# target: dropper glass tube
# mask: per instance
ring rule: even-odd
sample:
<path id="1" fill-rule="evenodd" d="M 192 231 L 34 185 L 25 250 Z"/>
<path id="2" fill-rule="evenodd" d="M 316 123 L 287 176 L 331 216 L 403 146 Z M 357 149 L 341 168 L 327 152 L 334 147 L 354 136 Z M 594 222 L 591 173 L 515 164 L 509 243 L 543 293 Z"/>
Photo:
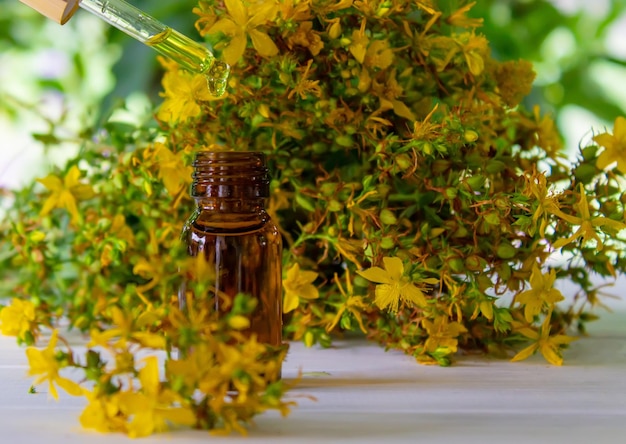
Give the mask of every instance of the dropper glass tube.
<path id="1" fill-rule="evenodd" d="M 216 96 L 221 96 L 225 91 L 230 68 L 228 64 L 217 60 L 209 49 L 162 23 L 122 0 L 80 0 L 80 7 L 101 18 L 113 26 L 139 41 L 153 48 L 160 53 L 173 60 L 189 71 L 205 75 L 210 93 Z"/>

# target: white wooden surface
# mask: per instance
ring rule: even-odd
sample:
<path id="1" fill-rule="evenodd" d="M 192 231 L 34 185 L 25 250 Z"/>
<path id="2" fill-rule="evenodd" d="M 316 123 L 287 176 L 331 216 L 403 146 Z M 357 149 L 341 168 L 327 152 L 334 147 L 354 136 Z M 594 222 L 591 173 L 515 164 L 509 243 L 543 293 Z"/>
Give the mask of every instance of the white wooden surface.
<path id="1" fill-rule="evenodd" d="M 314 443 L 319 442 L 376 443 L 396 442 L 429 443 L 625 443 L 626 437 L 626 310 L 618 309 L 590 327 L 592 336 L 573 343 L 566 355 L 566 365 L 560 368 L 550 366 L 537 356 L 526 362 L 514 363 L 472 356 L 461 357 L 454 367 L 444 368 L 418 365 L 411 358 L 395 352 L 385 352 L 377 346 L 360 341 L 339 342 L 335 348 L 307 350 L 299 344 L 293 344 L 285 366 L 285 378 L 293 377 L 300 367 L 308 374 L 294 393 L 314 395 L 318 402 L 302 399 L 289 417 L 284 419 L 273 413 L 259 416 L 245 443 Z M 31 379 L 26 376 L 26 357 L 9 337 L 0 340 L 0 443 L 93 444 L 131 442 L 122 435 L 104 435 L 82 430 L 77 419 L 83 404 L 81 399 L 64 396 L 57 403 L 44 393 L 28 394 Z M 184 430 L 142 439 L 141 443 L 170 443 L 241 442 L 239 436 L 215 437 L 200 431 Z M 326 377 L 313 372 L 327 372 Z"/>

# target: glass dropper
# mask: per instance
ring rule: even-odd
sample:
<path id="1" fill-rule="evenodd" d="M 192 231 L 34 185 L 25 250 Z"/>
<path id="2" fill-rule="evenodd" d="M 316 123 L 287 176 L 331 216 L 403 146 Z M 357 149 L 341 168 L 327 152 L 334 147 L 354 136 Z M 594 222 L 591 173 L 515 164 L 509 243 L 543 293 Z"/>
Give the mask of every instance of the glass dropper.
<path id="1" fill-rule="evenodd" d="M 216 96 L 221 96 L 225 91 L 230 68 L 228 64 L 216 59 L 209 49 L 162 23 L 135 7 L 122 0 L 20 0 L 45 15 L 62 23 L 68 20 L 78 6 L 99 17 L 120 30 L 139 41 L 155 49 L 160 53 L 173 60 L 189 71 L 206 76 L 210 93 Z"/>

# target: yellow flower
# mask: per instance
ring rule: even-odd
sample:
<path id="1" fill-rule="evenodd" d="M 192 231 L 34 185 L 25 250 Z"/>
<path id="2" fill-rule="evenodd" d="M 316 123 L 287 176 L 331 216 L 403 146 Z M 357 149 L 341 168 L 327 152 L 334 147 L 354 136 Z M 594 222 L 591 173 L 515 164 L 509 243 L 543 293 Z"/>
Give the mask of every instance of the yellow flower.
<path id="1" fill-rule="evenodd" d="M 540 146 L 545 150 L 549 157 L 554 159 L 558 157 L 564 157 L 561 151 L 562 141 L 553 119 L 547 115 L 541 116 L 540 107 L 536 104 L 533 108 L 533 114 L 532 119 L 520 114 L 520 123 L 531 131 L 535 133 L 536 140 L 531 141 L 533 145 Z M 528 79 L 518 80 L 519 81 L 528 83 Z"/>
<path id="2" fill-rule="evenodd" d="M 394 68 L 390 73 L 386 81 L 386 83 L 382 84 L 376 82 L 373 84 L 372 91 L 378 98 L 380 102 L 380 108 L 373 114 L 377 114 L 389 110 L 393 110 L 394 113 L 399 116 L 412 121 L 416 120 L 414 113 L 406 104 L 399 99 L 403 94 L 403 89 L 398 82 L 396 78 L 396 71 Z"/>
<path id="3" fill-rule="evenodd" d="M 81 387 L 76 382 L 60 376 L 58 371 L 62 368 L 55 357 L 56 353 L 56 346 L 58 338 L 58 331 L 54 329 L 48 345 L 45 349 L 41 350 L 34 347 L 28 347 L 26 353 L 29 363 L 30 368 L 28 374 L 31 376 L 38 376 L 33 384 L 39 384 L 47 380 L 49 383 L 50 394 L 56 399 L 58 399 L 58 393 L 55 386 L 55 382 L 70 395 L 79 396 L 83 394 Z"/>
<path id="4" fill-rule="evenodd" d="M 172 123 L 180 123 L 199 116 L 201 112 L 201 108 L 199 102 L 204 101 L 217 100 L 209 92 L 206 78 L 202 75 L 198 74 L 192 74 L 183 70 L 166 71 L 162 81 L 164 92 L 159 95 L 165 98 L 156 115 L 160 120 Z"/>
<path id="5" fill-rule="evenodd" d="M 184 152 L 173 153 L 164 145 L 160 143 L 155 143 L 154 148 L 159 170 L 159 176 L 170 195 L 176 196 L 190 184 L 193 170 L 191 166 L 185 164 L 183 157 Z"/>
<path id="6" fill-rule="evenodd" d="M 475 76 L 480 75 L 484 69 L 484 61 L 488 52 L 488 41 L 484 36 L 478 35 L 478 36 L 473 33 L 466 33 L 460 36 L 460 40 L 463 41 L 462 46 L 463 53 L 470 72 Z"/>
<path id="7" fill-rule="evenodd" d="M 560 291 L 552 286 L 556 278 L 556 271 L 552 268 L 547 274 L 543 274 L 539 266 L 535 263 L 530 278 L 531 289 L 524 291 L 516 296 L 515 300 L 524 306 L 524 311 L 527 322 L 532 322 L 534 316 L 539 315 L 546 304 L 550 306 L 564 299 Z"/>
<path id="8" fill-rule="evenodd" d="M 374 40 L 367 49 L 364 59 L 363 64 L 376 69 L 385 69 L 392 65 L 394 57 L 393 51 L 391 49 L 387 40 Z"/>
<path id="9" fill-rule="evenodd" d="M 14 297 L 10 305 L 5 307 L 0 311 L 0 330 L 3 335 L 21 337 L 31 329 L 31 325 L 35 320 L 35 308 L 32 302 L 26 300 L 22 300 Z"/>
<path id="10" fill-rule="evenodd" d="M 300 298 L 307 300 L 317 299 L 319 296 L 319 290 L 312 284 L 318 276 L 318 273 L 311 271 L 301 271 L 298 263 L 296 263 L 288 270 L 286 279 L 282 280 L 285 291 L 283 310 L 285 314 L 297 308 Z"/>
<path id="11" fill-rule="evenodd" d="M 114 432 L 126 432 L 126 424 L 127 418 L 120 409 L 120 393 L 118 392 L 109 395 L 99 396 L 96 391 L 93 392 L 85 391 L 85 395 L 89 402 L 81 414 L 79 419 L 82 426 L 87 429 L 94 429 L 99 432 L 103 433 Z"/>
<path id="12" fill-rule="evenodd" d="M 400 300 L 404 303 L 411 303 L 423 307 L 427 305 L 427 301 L 422 291 L 413 284 L 409 276 L 404 276 L 404 266 L 402 260 L 396 257 L 383 257 L 384 269 L 377 267 L 372 267 L 363 271 L 357 271 L 358 274 L 371 282 L 378 283 L 375 290 L 375 303 L 381 309 L 389 308 L 393 312 L 397 312 Z M 423 282 L 430 283 L 429 278 Z"/>
<path id="13" fill-rule="evenodd" d="M 112 306 L 110 310 L 112 327 L 103 331 L 99 331 L 95 329 L 90 332 L 91 340 L 88 346 L 97 346 L 108 347 L 111 345 L 123 349 L 127 348 L 127 341 L 131 340 L 142 345 L 144 347 L 156 349 L 161 349 L 165 348 L 166 342 L 165 338 L 159 334 L 152 333 L 148 331 L 141 331 L 147 324 L 155 318 L 154 313 L 150 308 L 146 309 L 141 315 L 137 317 L 132 313 L 123 312 L 118 306 Z M 117 340 L 111 344 L 112 339 Z"/>
<path id="14" fill-rule="evenodd" d="M 319 85 L 319 80 L 308 80 L 310 69 L 312 65 L 313 59 L 309 59 L 307 63 L 306 67 L 303 68 L 303 72 L 296 85 L 293 89 L 288 95 L 288 99 L 291 99 L 297 93 L 303 100 L 307 99 L 308 95 L 311 94 L 317 97 L 320 97 L 322 91 Z"/>
<path id="15" fill-rule="evenodd" d="M 324 44 L 318 32 L 313 30 L 313 22 L 309 21 L 304 21 L 300 23 L 296 32 L 288 37 L 287 41 L 289 49 L 292 49 L 294 45 L 301 46 L 307 48 L 314 57 L 324 48 Z"/>
<path id="16" fill-rule="evenodd" d="M 605 133 L 593 137 L 594 141 L 604 148 L 596 162 L 597 168 L 604 169 L 615 162 L 618 170 L 622 173 L 626 174 L 626 118 L 620 116 L 615 119 L 613 131 L 613 134 Z"/>
<path id="17" fill-rule="evenodd" d="M 169 424 L 194 425 L 196 421 L 193 411 L 187 406 L 173 406 L 180 405 L 182 399 L 178 394 L 171 390 L 162 387 L 159 377 L 159 366 L 157 357 L 152 356 L 145 359 L 145 365 L 139 372 L 139 380 L 141 384 L 141 392 L 124 392 L 120 394 L 119 409 L 132 418 L 127 427 L 127 433 L 132 438 L 147 436 L 153 433 L 167 430 Z"/>
<path id="18" fill-rule="evenodd" d="M 626 224 L 603 216 L 592 218 L 590 214 L 590 210 L 583 184 L 580 184 L 579 191 L 580 195 L 579 200 L 575 206 L 578 211 L 579 216 L 574 216 L 566 214 L 557 208 L 553 209 L 553 213 L 571 224 L 579 226 L 578 230 L 571 236 L 565 239 L 559 239 L 552 245 L 557 249 L 562 247 L 575 241 L 579 238 L 582 238 L 583 242 L 587 242 L 592 239 L 596 240 L 599 250 L 603 250 L 603 243 L 596 231 L 596 227 L 607 227 L 610 229 L 619 231 L 626 228 Z"/>
<path id="19" fill-rule="evenodd" d="M 365 33 L 365 29 L 366 21 L 363 19 L 360 29 L 353 31 L 351 39 L 351 43 L 348 48 L 351 53 L 354 57 L 359 63 L 363 63 L 366 55 L 367 49 L 369 43 L 369 39 Z"/>
<path id="20" fill-rule="evenodd" d="M 571 337 L 564 335 L 556 335 L 550 336 L 550 328 L 551 312 L 546 317 L 542 325 L 540 333 L 529 327 L 522 327 L 515 330 L 535 342 L 522 350 L 513 357 L 510 361 L 520 361 L 528 358 L 539 350 L 547 361 L 552 364 L 557 366 L 561 366 L 563 362 L 561 351 L 562 347 L 577 339 L 578 338 Z"/>
<path id="21" fill-rule="evenodd" d="M 457 351 L 458 343 L 458 338 L 462 333 L 466 333 L 467 329 L 463 325 L 456 321 L 450 322 L 447 316 L 438 316 L 432 321 L 426 318 L 422 319 L 422 325 L 429 335 L 425 342 L 425 352 L 434 352 L 440 348 L 445 348 L 450 353 L 454 353 Z"/>
<path id="22" fill-rule="evenodd" d="M 533 215 L 532 220 L 534 225 L 529 227 L 529 234 L 533 235 L 537 229 L 537 224 L 539 224 L 538 230 L 541 236 L 545 238 L 545 232 L 549 219 L 549 215 L 553 214 L 555 210 L 558 210 L 557 196 L 550 193 L 547 187 L 547 180 L 546 175 L 538 172 L 534 167 L 531 176 L 525 176 L 526 181 L 526 185 L 523 191 L 524 195 L 530 198 L 535 202 L 537 206 Z M 539 222 L 540 217 L 541 221 Z"/>
<path id="23" fill-rule="evenodd" d="M 78 211 L 77 205 L 77 201 L 88 199 L 93 197 L 94 193 L 91 186 L 79 182 L 81 173 L 77 166 L 73 165 L 63 179 L 53 174 L 41 179 L 36 180 L 44 185 L 51 193 L 46 200 L 40 213 L 41 217 L 47 215 L 55 208 L 64 208 L 70 213 L 72 222 L 77 223 L 81 221 L 81 217 Z"/>
<path id="24" fill-rule="evenodd" d="M 260 1 L 247 7 L 242 0 L 224 0 L 228 13 L 225 17 L 220 19 L 206 31 L 210 34 L 223 33 L 230 37 L 230 41 L 224 50 L 222 56 L 226 63 L 233 65 L 240 59 L 245 50 L 249 36 L 255 49 L 261 56 L 268 57 L 278 54 L 278 48 L 269 36 L 258 28 L 265 23 L 274 19 L 278 10 L 277 2 L 270 1 Z"/>

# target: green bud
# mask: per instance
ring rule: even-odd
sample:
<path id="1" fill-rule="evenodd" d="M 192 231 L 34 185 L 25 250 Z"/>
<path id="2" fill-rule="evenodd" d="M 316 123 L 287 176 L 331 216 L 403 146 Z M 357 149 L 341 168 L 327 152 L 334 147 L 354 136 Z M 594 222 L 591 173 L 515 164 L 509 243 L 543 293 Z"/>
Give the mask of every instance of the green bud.
<path id="1" fill-rule="evenodd" d="M 500 218 L 499 214 L 495 211 L 489 211 L 483 215 L 485 222 L 491 225 L 499 225 L 500 223 Z"/>
<path id="2" fill-rule="evenodd" d="M 395 246 L 395 242 L 393 238 L 389 237 L 385 237 L 381 240 L 380 244 L 381 248 L 386 249 L 390 249 L 394 247 Z"/>
<path id="3" fill-rule="evenodd" d="M 451 200 L 452 199 L 456 198 L 458 194 L 458 189 L 453 187 L 447 187 L 445 191 L 446 198 Z"/>
<path id="4" fill-rule="evenodd" d="M 496 253 L 499 258 L 504 259 L 512 259 L 516 254 L 517 250 L 515 247 L 508 243 L 501 243 L 497 248 L 497 249 Z"/>
<path id="5" fill-rule="evenodd" d="M 594 145 L 592 145 L 586 147 L 582 149 L 581 153 L 585 162 L 586 160 L 587 162 L 596 160 L 597 155 L 598 147 Z"/>
<path id="6" fill-rule="evenodd" d="M 465 259 L 465 266 L 467 270 L 474 271 L 481 271 L 485 268 L 486 264 L 486 262 L 484 259 L 477 255 L 471 255 Z"/>
<path id="7" fill-rule="evenodd" d="M 325 182 L 320 186 L 319 190 L 322 195 L 326 197 L 329 197 L 334 195 L 336 191 L 337 187 L 337 184 L 332 182 Z"/>
<path id="8" fill-rule="evenodd" d="M 380 214 L 380 220 L 386 225 L 393 225 L 397 223 L 397 219 L 392 211 L 388 209 L 383 209 Z"/>
<path id="9" fill-rule="evenodd" d="M 466 130 L 463 135 L 465 142 L 470 143 L 475 142 L 478 138 L 478 134 L 476 131 L 470 130 Z"/>
<path id="10" fill-rule="evenodd" d="M 330 201 L 328 205 L 328 210 L 332 212 L 336 212 L 341 211 L 344 207 L 341 203 L 334 199 Z"/>
<path id="11" fill-rule="evenodd" d="M 395 160 L 396 164 L 401 171 L 405 171 L 409 169 L 413 166 L 413 162 L 411 160 L 410 156 L 404 153 L 401 154 L 395 157 Z"/>
<path id="12" fill-rule="evenodd" d="M 574 175 L 575 179 L 579 182 L 586 183 L 590 183 L 599 171 L 595 165 L 583 163 L 578 166 L 574 171 Z"/>
<path id="13" fill-rule="evenodd" d="M 351 136 L 347 135 L 343 135 L 336 138 L 335 141 L 338 145 L 342 147 L 349 148 L 353 146 L 354 142 Z"/>
<path id="14" fill-rule="evenodd" d="M 465 271 L 464 265 L 464 261 L 459 257 L 453 257 L 447 261 L 448 266 L 451 271 L 455 273 L 461 273 Z"/>

